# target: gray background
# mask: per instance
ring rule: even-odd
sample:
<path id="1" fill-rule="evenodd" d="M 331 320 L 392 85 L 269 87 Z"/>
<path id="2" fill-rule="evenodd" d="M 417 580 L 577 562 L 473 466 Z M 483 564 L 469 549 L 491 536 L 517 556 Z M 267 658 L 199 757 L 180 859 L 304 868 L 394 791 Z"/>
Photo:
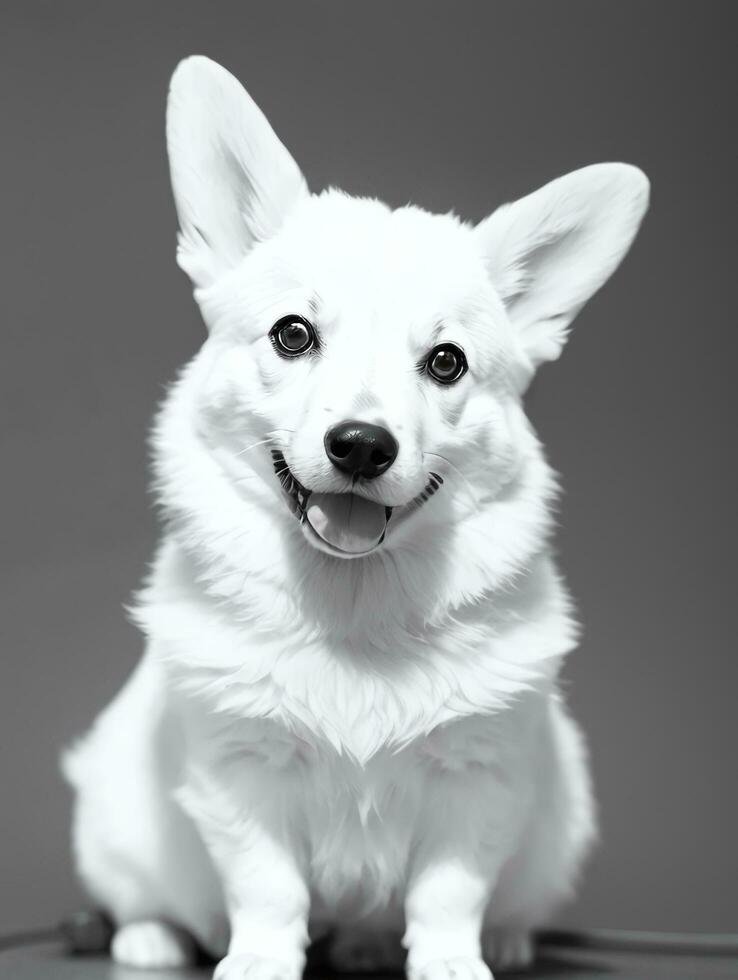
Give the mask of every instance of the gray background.
<path id="1" fill-rule="evenodd" d="M 585 623 L 584 644 L 566 671 L 574 709 L 590 736 L 605 835 L 568 922 L 604 926 L 712 930 L 738 928 L 738 825 L 735 616 L 735 335 L 735 130 L 734 5 L 704 2 L 370 2 L 358 3 L 4 2 L 0 14 L 0 266 L 2 443 L 0 683 L 0 928 L 46 922 L 80 902 L 68 855 L 69 797 L 57 774 L 57 750 L 85 726 L 121 684 L 140 651 L 140 640 L 121 608 L 144 571 L 157 532 L 147 485 L 145 439 L 149 418 L 166 382 L 204 336 L 186 279 L 174 266 L 175 224 L 164 151 L 163 114 L 168 76 L 181 56 L 205 52 L 240 76 L 300 163 L 314 189 L 332 182 L 350 191 L 476 218 L 554 176 L 590 162 L 622 158 L 642 166 L 654 182 L 652 211 L 622 270 L 582 313 L 564 358 L 541 374 L 529 396 L 530 411 L 565 484 L 558 548 Z"/>

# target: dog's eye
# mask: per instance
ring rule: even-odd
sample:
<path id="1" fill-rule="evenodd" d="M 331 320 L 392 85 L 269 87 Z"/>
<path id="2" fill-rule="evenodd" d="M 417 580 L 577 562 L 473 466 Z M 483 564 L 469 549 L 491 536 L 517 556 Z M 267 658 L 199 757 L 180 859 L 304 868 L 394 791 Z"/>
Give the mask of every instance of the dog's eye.
<path id="1" fill-rule="evenodd" d="M 453 343 L 444 343 L 438 345 L 431 350 L 426 362 L 426 371 L 438 382 L 444 384 L 451 384 L 459 380 L 466 372 L 468 366 L 464 352 L 461 347 Z"/>
<path id="2" fill-rule="evenodd" d="M 289 314 L 279 319 L 272 328 L 269 335 L 276 350 L 283 356 L 292 357 L 302 355 L 314 347 L 316 342 L 315 332 L 311 324 L 304 318 L 295 314 Z"/>

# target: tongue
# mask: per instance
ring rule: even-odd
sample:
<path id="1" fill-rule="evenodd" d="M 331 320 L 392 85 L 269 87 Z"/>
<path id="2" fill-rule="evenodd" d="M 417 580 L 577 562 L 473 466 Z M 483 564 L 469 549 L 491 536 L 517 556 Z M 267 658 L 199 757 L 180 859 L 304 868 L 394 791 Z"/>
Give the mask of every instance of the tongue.
<path id="1" fill-rule="evenodd" d="M 385 532 L 387 522 L 385 506 L 350 493 L 311 493 L 306 508 L 306 517 L 312 528 L 325 542 L 342 551 L 352 554 L 360 554 L 371 550 L 381 541 Z"/>

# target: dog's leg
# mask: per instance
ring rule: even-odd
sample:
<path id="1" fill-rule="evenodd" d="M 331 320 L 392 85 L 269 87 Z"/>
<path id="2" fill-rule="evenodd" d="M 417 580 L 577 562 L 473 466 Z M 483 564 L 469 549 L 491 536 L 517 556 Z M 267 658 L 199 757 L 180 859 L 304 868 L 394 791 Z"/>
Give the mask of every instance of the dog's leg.
<path id="1" fill-rule="evenodd" d="M 553 913 L 572 892 L 580 866 L 596 835 L 596 815 L 587 763 L 586 747 L 579 728 L 568 715 L 563 704 L 555 697 L 550 702 L 544 720 L 532 801 L 525 827 L 516 851 L 503 869 L 488 910 L 483 937 L 484 956 L 493 969 L 509 970 L 527 967 L 534 958 L 533 932 L 550 920 Z"/>
<path id="2" fill-rule="evenodd" d="M 179 779 L 181 738 L 161 664 L 152 645 L 123 689 L 97 720 L 91 732 L 63 757 L 64 773 L 76 792 L 73 823 L 73 839 L 77 869 L 92 900 L 109 914 L 118 931 L 113 942 L 113 955 L 119 962 L 154 968 L 184 963 L 195 951 L 182 930 L 192 933 L 198 943 L 214 955 L 223 955 L 225 910 L 220 885 L 199 833 L 171 796 Z"/>
<path id="3" fill-rule="evenodd" d="M 295 810 L 295 804 L 275 788 L 274 780 L 262 779 L 261 786 L 253 774 L 241 783 L 230 774 L 218 773 L 217 768 L 205 777 L 199 777 L 178 794 L 183 805 L 197 824 L 222 881 L 230 925 L 231 937 L 227 954 L 216 967 L 214 980 L 299 980 L 304 967 L 308 933 L 309 893 L 305 881 L 298 847 L 290 826 L 290 816 Z"/>
<path id="4" fill-rule="evenodd" d="M 490 980 L 492 974 L 482 958 L 480 937 L 484 912 L 490 895 L 490 883 L 481 868 L 455 857 L 445 857 L 442 848 L 427 849 L 410 881 L 406 898 L 406 930 L 403 942 L 408 949 L 407 972 L 410 980 Z"/>
<path id="5" fill-rule="evenodd" d="M 512 765 L 522 757 L 512 737 L 505 738 L 500 749 L 489 742 L 499 737 L 499 728 L 490 727 L 488 722 L 470 722 L 466 729 L 440 737 L 434 747 L 444 764 L 431 769 L 423 791 L 424 813 L 417 834 L 405 898 L 406 931 L 402 942 L 408 950 L 407 969 L 409 980 L 490 980 L 492 975 L 483 958 L 481 937 L 486 912 L 503 868 L 517 844 L 525 795 L 521 785 L 527 780 L 523 765 Z M 470 764 L 470 745 L 477 749 L 477 758 Z M 511 717 L 507 723 L 519 727 Z"/>

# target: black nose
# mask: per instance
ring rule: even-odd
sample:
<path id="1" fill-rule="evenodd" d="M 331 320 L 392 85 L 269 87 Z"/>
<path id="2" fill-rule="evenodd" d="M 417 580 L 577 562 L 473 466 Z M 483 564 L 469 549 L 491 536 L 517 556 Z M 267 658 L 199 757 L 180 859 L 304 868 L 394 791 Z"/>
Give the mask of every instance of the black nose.
<path id="1" fill-rule="evenodd" d="M 396 440 L 388 430 L 380 426 L 358 421 L 345 421 L 328 430 L 324 439 L 325 450 L 330 460 L 337 468 L 353 477 L 361 476 L 366 479 L 372 479 L 384 473 L 393 463 L 397 455 L 399 447 Z"/>

